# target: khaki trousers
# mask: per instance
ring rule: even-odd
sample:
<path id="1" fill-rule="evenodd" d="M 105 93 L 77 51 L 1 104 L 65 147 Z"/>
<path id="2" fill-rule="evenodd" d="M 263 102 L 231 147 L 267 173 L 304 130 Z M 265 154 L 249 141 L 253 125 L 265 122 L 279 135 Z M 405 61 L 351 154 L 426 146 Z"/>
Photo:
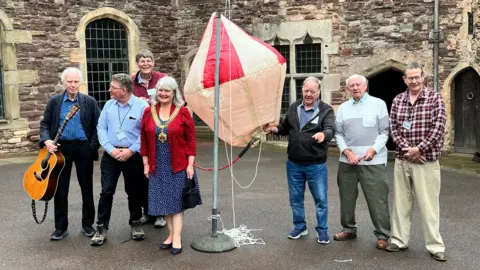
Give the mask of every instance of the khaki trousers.
<path id="1" fill-rule="evenodd" d="M 410 231 L 414 196 L 417 201 L 422 219 L 425 244 L 428 251 L 433 254 L 439 252 L 444 252 L 445 248 L 442 238 L 439 231 L 439 197 L 441 185 L 440 168 L 438 160 L 427 162 L 424 164 L 416 164 L 404 160 L 396 159 L 394 169 L 394 204 L 391 216 L 391 221 L 392 231 L 391 242 L 397 245 L 401 248 L 408 246 L 410 235 Z"/>

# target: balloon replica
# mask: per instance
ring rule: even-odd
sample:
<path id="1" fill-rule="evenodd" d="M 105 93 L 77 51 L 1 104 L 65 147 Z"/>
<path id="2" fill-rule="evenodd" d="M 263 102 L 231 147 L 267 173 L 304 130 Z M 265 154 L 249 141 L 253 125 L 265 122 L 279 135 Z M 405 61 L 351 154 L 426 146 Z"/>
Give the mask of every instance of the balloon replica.
<path id="1" fill-rule="evenodd" d="M 269 45 L 258 39 L 249 35 L 222 15 L 220 29 L 220 51 L 219 94 L 220 101 L 219 112 L 219 138 L 231 145 L 243 147 L 249 143 L 252 139 L 257 138 L 262 134 L 262 127 L 266 124 L 279 124 L 282 95 L 286 71 L 286 61 L 279 52 Z M 190 108 L 213 130 L 214 126 L 214 89 L 215 83 L 216 21 L 214 13 L 210 19 L 202 39 L 197 53 L 192 63 L 184 88 L 184 94 Z"/>

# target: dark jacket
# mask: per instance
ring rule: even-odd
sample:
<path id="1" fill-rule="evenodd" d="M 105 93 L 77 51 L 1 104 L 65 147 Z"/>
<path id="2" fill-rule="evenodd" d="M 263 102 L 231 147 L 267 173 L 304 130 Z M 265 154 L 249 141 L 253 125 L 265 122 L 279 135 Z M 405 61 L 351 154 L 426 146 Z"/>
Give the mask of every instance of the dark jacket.
<path id="1" fill-rule="evenodd" d="M 97 102 L 93 97 L 80 93 L 78 93 L 78 102 L 80 106 L 80 111 L 79 109 L 81 124 L 86 135 L 93 153 L 94 160 L 98 160 L 98 152 L 99 146 L 97 131 L 97 125 L 100 112 Z M 49 100 L 44 113 L 44 117 L 40 124 L 40 147 L 43 147 L 46 140 L 52 140 L 54 139 L 61 124 L 59 123 L 61 107 L 65 91 L 60 94 L 56 95 Z"/>
<path id="2" fill-rule="evenodd" d="M 288 155 L 288 159 L 295 163 L 307 165 L 325 163 L 327 159 L 328 143 L 333 137 L 335 132 L 335 121 L 333 108 L 320 100 L 318 106 L 318 110 L 316 110 L 313 116 L 300 131 L 300 121 L 298 113 L 298 106 L 301 104 L 302 100 L 298 100 L 292 104 L 291 104 L 282 123 L 278 127 L 278 134 L 283 135 L 288 135 L 288 147 L 287 151 Z M 318 132 L 322 132 L 326 135 L 323 143 L 319 143 L 311 137 Z"/>

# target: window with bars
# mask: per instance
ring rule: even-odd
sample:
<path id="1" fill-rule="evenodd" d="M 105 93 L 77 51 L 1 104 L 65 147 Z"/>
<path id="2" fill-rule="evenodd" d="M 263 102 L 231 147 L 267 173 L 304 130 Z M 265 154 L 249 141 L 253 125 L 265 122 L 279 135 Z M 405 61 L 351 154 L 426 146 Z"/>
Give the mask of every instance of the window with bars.
<path id="1" fill-rule="evenodd" d="M 0 65 L 0 119 L 4 119 L 4 110 L 3 93 L 3 89 L 2 72 L 2 68 L 3 68 L 1 64 Z"/>
<path id="2" fill-rule="evenodd" d="M 87 25 L 85 32 L 86 46 L 87 63 L 88 85 L 89 95 L 93 96 L 97 101 L 101 109 L 110 98 L 109 89 L 110 82 L 112 74 L 121 73 L 129 73 L 128 48 L 128 42 L 126 30 L 124 26 L 118 22 L 107 18 L 94 21 Z"/>
<path id="3" fill-rule="evenodd" d="M 474 24 L 473 13 L 471 12 L 469 12 L 467 13 L 468 17 L 468 35 L 473 35 L 474 33 Z"/>
<path id="4" fill-rule="evenodd" d="M 304 98 L 303 97 L 302 89 L 303 87 L 303 81 L 305 80 L 301 79 L 296 79 L 298 80 L 295 80 L 296 99 L 296 100 Z"/>
<path id="5" fill-rule="evenodd" d="M 286 59 L 286 65 L 287 63 L 286 69 L 286 73 L 289 74 L 290 72 L 290 64 L 289 66 L 290 60 L 290 49 L 289 45 L 278 45 L 273 47 Z"/>
<path id="6" fill-rule="evenodd" d="M 285 80 L 282 96 L 281 113 L 282 118 L 286 113 L 290 104 L 290 79 L 288 76 Z M 287 77 L 290 71 L 290 46 L 288 45 L 275 45 L 274 48 L 285 58 L 286 62 L 286 69 Z"/>
<path id="7" fill-rule="evenodd" d="M 285 81 L 283 89 L 282 98 L 281 110 L 281 114 L 283 117 L 286 113 L 290 104 L 290 78 L 286 78 Z"/>
<path id="8" fill-rule="evenodd" d="M 295 44 L 296 66 L 296 73 L 321 73 L 321 44 Z"/>
<path id="9" fill-rule="evenodd" d="M 286 45 L 274 45 L 273 47 L 286 58 L 287 71 L 285 83 L 283 88 L 281 112 L 282 117 L 283 117 L 291 103 L 303 97 L 302 92 L 303 83 L 304 79 L 310 76 L 321 77 L 322 73 L 321 43 L 314 43 L 311 37 L 307 34 L 302 44 L 295 44 L 294 46 Z M 295 63 L 293 66 L 290 59 L 295 59 Z M 275 44 L 278 44 L 279 40 L 275 39 Z"/>

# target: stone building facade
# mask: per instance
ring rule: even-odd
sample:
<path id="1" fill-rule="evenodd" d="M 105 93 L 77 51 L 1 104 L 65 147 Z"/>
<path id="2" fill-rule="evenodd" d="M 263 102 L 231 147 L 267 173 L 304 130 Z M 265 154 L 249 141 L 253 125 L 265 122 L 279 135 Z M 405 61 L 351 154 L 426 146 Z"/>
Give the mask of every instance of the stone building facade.
<path id="1" fill-rule="evenodd" d="M 432 85 L 433 55 L 428 36 L 433 27 L 434 0 L 246 0 L 242 1 L 196 0 L 0 0 L 0 90 L 0 156 L 38 150 L 39 126 L 47 100 L 63 90 L 59 77 L 61 72 L 68 66 L 77 66 L 82 70 L 84 79 L 81 90 L 104 102 L 108 97 L 108 81 L 111 73 L 122 71 L 132 73 L 136 71 L 135 53 L 142 48 L 152 49 L 156 57 L 156 68 L 184 81 L 208 20 L 213 12 L 220 10 L 249 33 L 276 47 L 287 59 L 289 64 L 283 102 L 284 108 L 299 96 L 302 79 L 311 74 L 322 78 L 322 99 L 336 107 L 348 98 L 344 88 L 344 79 L 355 72 L 368 77 L 370 93 L 384 99 L 389 105 L 394 96 L 405 89 L 401 79 L 403 70 L 410 60 L 419 60 L 424 63 L 428 84 Z M 480 147 L 480 131 L 468 131 L 470 127 L 474 130 L 480 116 L 480 110 L 469 107 L 480 107 L 480 67 L 476 64 L 478 59 L 480 27 L 478 20 L 478 2 L 474 0 L 440 0 L 440 27 L 446 39 L 440 45 L 439 88 L 447 104 L 448 126 L 445 147 L 448 151 L 470 152 Z"/>

